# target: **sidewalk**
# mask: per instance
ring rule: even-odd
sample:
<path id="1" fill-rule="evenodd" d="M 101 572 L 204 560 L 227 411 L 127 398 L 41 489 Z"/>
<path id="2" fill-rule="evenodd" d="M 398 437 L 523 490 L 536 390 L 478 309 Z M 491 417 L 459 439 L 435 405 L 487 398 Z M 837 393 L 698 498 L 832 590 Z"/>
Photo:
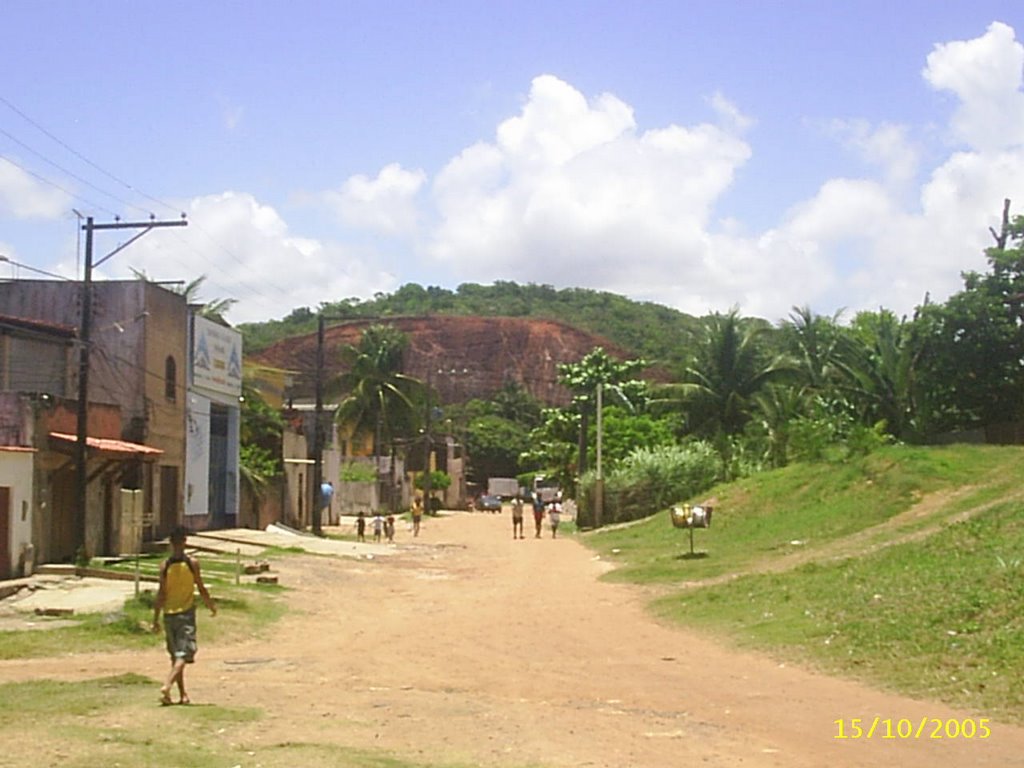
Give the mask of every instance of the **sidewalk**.
<path id="1" fill-rule="evenodd" d="M 89 576 L 81 577 L 71 574 L 38 574 L 14 582 L 24 584 L 16 593 L 0 601 L 0 631 L 16 629 L 47 629 L 72 624 L 64 617 L 85 613 L 114 613 L 121 610 L 126 600 L 134 595 L 135 585 L 133 581 L 111 580 Z M 144 582 L 142 589 L 154 589 L 156 585 Z"/>
<path id="2" fill-rule="evenodd" d="M 125 601 L 135 593 L 134 579 L 116 579 L 97 576 L 77 576 L 69 565 L 68 573 L 38 573 L 32 576 L 0 583 L 0 629 L 49 628 L 69 624 L 63 617 L 85 613 L 105 613 L 120 611 Z M 298 549 L 308 553 L 338 557 L 371 558 L 393 556 L 399 549 L 393 545 L 344 541 L 319 537 L 278 526 L 270 526 L 270 530 L 230 529 L 189 534 L 187 548 L 230 556 L 237 554 L 248 560 L 257 557 L 267 548 Z M 141 590 L 156 590 L 156 584 L 150 579 L 143 579 Z M 349 526 L 344 526 L 326 529 L 332 532 L 349 532 Z"/>

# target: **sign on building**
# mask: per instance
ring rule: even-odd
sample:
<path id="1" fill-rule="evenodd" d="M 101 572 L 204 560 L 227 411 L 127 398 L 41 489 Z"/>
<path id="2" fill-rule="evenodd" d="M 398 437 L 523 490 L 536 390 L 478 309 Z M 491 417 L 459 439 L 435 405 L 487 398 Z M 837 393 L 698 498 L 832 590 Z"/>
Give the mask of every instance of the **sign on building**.
<path id="1" fill-rule="evenodd" d="M 194 319 L 193 350 L 193 380 L 194 386 L 233 397 L 240 397 L 242 386 L 242 335 L 237 331 L 220 325 L 197 315 Z"/>

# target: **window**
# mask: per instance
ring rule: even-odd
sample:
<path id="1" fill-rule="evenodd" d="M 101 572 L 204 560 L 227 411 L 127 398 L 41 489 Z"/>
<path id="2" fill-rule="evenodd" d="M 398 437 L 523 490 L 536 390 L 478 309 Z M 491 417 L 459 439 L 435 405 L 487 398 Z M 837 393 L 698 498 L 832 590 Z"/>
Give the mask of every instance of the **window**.
<path id="1" fill-rule="evenodd" d="M 167 399 L 172 401 L 176 400 L 176 375 L 177 367 L 176 362 L 173 356 L 167 356 L 165 363 L 165 395 Z"/>

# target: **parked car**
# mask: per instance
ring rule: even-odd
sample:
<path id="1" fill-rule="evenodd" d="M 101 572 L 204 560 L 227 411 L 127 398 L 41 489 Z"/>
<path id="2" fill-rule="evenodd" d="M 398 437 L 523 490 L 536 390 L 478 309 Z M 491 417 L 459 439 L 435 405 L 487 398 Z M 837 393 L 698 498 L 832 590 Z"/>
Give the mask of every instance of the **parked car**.
<path id="1" fill-rule="evenodd" d="M 500 496 L 485 494 L 478 497 L 476 501 L 476 508 L 478 511 L 497 512 L 501 512 L 502 508 L 502 501 Z"/>

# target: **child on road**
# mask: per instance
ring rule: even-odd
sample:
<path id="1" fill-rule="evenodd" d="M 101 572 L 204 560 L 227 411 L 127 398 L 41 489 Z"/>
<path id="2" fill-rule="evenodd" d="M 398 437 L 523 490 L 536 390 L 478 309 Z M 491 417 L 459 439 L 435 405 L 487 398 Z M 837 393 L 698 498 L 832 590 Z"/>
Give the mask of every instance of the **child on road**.
<path id="1" fill-rule="evenodd" d="M 171 669 L 161 690 L 160 704 L 172 705 L 171 692 L 173 686 L 177 685 L 179 696 L 178 704 L 189 704 L 190 700 L 185 690 L 184 671 L 185 665 L 193 663 L 197 648 L 194 594 L 196 589 L 213 617 L 218 611 L 202 579 L 198 561 L 185 554 L 186 528 L 179 526 L 170 534 L 171 556 L 161 565 L 158 595 L 154 607 L 153 630 L 157 634 L 160 630 L 160 612 L 164 613 L 166 645 L 170 655 Z"/>
<path id="2" fill-rule="evenodd" d="M 518 494 L 513 500 L 512 511 L 513 533 L 513 539 L 517 538 L 517 533 L 519 539 L 524 538 L 523 531 L 523 498 Z"/>
<path id="3" fill-rule="evenodd" d="M 535 538 L 541 538 L 542 524 L 544 513 L 544 503 L 539 491 L 535 491 L 533 497 L 533 507 L 535 526 Z"/>

